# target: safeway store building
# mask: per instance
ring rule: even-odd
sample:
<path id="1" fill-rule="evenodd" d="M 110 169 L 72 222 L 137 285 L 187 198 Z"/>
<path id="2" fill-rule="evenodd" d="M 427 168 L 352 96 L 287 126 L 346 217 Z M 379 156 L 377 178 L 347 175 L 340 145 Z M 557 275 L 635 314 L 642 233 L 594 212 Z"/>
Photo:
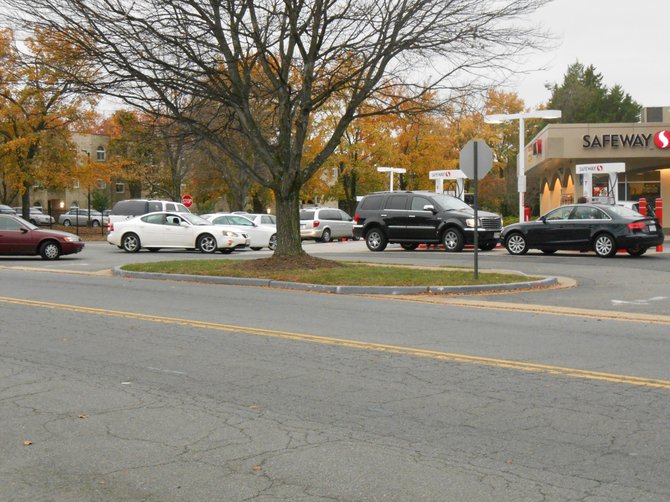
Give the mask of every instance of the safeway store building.
<path id="1" fill-rule="evenodd" d="M 656 198 L 670 199 L 670 107 L 642 109 L 642 122 L 636 123 L 581 124 L 549 124 L 525 148 L 525 170 L 528 177 L 540 181 L 540 207 L 542 213 L 561 205 L 578 201 L 582 196 L 591 201 L 614 200 L 636 200 L 643 197 L 653 204 Z M 623 170 L 614 176 L 593 170 L 592 179 L 588 179 L 577 166 L 610 164 L 622 163 Z M 670 226 L 667 216 L 664 220 L 664 228 Z"/>

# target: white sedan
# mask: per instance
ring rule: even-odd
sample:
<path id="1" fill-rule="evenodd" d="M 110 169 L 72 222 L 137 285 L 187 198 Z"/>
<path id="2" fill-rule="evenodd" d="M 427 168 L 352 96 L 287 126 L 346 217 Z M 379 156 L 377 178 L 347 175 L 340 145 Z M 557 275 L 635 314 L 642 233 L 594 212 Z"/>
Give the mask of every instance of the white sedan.
<path id="1" fill-rule="evenodd" d="M 246 248 L 250 243 L 249 237 L 243 233 L 233 228 L 212 224 L 208 221 L 190 213 L 152 212 L 127 220 L 111 223 L 107 239 L 110 244 L 115 245 L 127 252 L 138 252 L 142 247 L 154 252 L 162 248 L 173 248 L 196 249 L 204 253 L 213 253 L 218 250 L 224 253 L 230 253 L 236 248 Z"/>
<path id="2" fill-rule="evenodd" d="M 271 250 L 276 249 L 276 227 L 272 227 L 264 225 L 258 225 L 245 216 L 239 214 L 223 213 L 213 213 L 202 216 L 216 225 L 224 225 L 235 229 L 248 235 L 251 242 L 249 247 L 253 250 L 259 250 L 265 247 Z"/>

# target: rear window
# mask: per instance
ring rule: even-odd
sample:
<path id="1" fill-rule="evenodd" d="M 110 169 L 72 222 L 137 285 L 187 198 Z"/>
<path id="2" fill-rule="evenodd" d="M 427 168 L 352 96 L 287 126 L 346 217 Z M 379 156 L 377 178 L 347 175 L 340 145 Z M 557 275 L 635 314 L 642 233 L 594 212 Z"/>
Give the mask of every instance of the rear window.
<path id="1" fill-rule="evenodd" d="M 629 208 L 623 206 L 615 205 L 609 208 L 615 213 L 623 217 L 630 218 L 643 218 L 644 216 L 639 213 L 639 212 Z"/>
<path id="2" fill-rule="evenodd" d="M 300 220 L 314 220 L 314 217 L 315 211 L 308 211 L 302 210 L 304 211 L 300 211 Z"/>

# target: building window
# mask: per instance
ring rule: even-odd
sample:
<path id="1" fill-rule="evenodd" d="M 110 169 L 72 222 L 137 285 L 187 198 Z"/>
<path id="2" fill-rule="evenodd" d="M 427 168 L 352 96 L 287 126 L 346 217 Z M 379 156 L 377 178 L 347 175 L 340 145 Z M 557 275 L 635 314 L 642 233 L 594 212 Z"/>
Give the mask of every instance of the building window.
<path id="1" fill-rule="evenodd" d="M 115 185 L 115 189 L 116 193 L 124 193 L 125 191 L 125 184 L 123 183 L 116 183 Z"/>
<path id="2" fill-rule="evenodd" d="M 78 179 L 75 179 L 73 182 L 73 189 L 79 189 L 80 187 L 80 183 Z"/>
<path id="3" fill-rule="evenodd" d="M 105 161 L 106 159 L 106 154 L 105 149 L 103 146 L 99 146 L 96 151 L 96 160 L 99 161 Z"/>

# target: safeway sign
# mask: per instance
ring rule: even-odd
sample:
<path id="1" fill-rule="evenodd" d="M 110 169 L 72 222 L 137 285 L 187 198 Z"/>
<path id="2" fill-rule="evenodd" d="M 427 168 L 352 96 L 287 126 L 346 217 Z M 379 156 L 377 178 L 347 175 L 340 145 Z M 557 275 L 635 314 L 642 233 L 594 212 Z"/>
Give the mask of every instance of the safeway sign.
<path id="1" fill-rule="evenodd" d="M 193 202 L 193 200 L 191 196 L 187 194 L 186 194 L 182 196 L 182 203 L 185 207 L 189 208 L 192 206 Z"/>

